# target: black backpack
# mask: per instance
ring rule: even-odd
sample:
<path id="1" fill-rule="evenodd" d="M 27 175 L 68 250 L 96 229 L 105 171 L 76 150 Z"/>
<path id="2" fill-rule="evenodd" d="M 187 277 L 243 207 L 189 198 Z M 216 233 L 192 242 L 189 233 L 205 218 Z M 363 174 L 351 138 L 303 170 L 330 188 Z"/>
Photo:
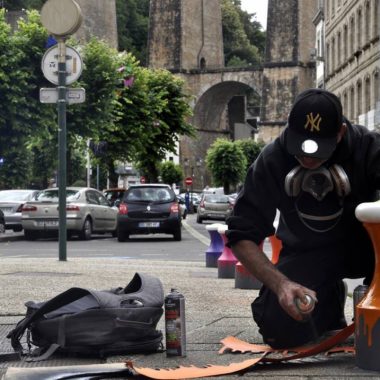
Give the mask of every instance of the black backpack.
<path id="1" fill-rule="evenodd" d="M 159 279 L 149 275 L 136 273 L 128 285 L 124 288 L 118 288 L 105 291 L 99 291 L 80 288 L 71 288 L 46 302 L 38 303 L 30 301 L 26 303 L 27 309 L 26 315 L 8 335 L 15 351 L 30 354 L 29 360 L 34 361 L 47 359 L 50 355 L 56 351 L 93 356 L 106 356 L 112 354 L 151 352 L 157 351 L 162 345 L 162 332 L 155 329 L 163 313 L 164 294 L 162 285 Z M 26 330 L 28 330 L 27 339 L 29 350 L 25 350 L 20 342 Z M 37 346 L 35 350 L 31 351 L 32 345 Z"/>

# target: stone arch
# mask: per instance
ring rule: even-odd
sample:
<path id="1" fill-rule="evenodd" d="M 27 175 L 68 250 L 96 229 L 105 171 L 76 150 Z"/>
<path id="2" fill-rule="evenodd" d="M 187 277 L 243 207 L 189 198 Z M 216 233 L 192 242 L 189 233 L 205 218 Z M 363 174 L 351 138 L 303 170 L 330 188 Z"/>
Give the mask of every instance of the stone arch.
<path id="1" fill-rule="evenodd" d="M 223 112 L 233 97 L 238 96 L 244 96 L 248 90 L 253 89 L 256 93 L 260 95 L 260 93 L 257 89 L 246 83 L 235 81 L 224 81 L 213 85 L 203 90 L 201 94 L 198 95 L 194 109 L 193 124 L 204 131 L 217 131 L 222 122 Z"/>

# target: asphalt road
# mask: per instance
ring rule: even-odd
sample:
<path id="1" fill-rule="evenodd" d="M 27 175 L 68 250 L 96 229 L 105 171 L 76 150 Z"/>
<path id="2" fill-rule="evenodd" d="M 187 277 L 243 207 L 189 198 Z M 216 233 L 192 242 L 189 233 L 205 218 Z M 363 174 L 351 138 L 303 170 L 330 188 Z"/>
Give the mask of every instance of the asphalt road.
<path id="1" fill-rule="evenodd" d="M 212 221 L 201 224 L 196 224 L 196 214 L 191 214 L 183 221 L 182 236 L 182 241 L 174 241 L 171 235 L 160 234 L 156 235 L 133 235 L 130 240 L 124 243 L 119 242 L 110 235 L 94 235 L 92 240 L 84 241 L 74 239 L 67 241 L 67 260 L 71 257 L 103 258 L 148 259 L 156 260 L 193 261 L 205 261 L 205 252 L 209 244 L 209 235 L 205 227 L 209 223 L 213 223 Z M 59 250 L 57 238 L 41 239 L 34 241 L 25 241 L 23 238 L 23 233 L 15 233 L 8 231 L 1 237 L 0 248 L 0 257 L 55 257 L 59 258 Z"/>
<path id="2" fill-rule="evenodd" d="M 174 241 L 171 235 L 134 235 L 128 242 L 120 243 L 110 235 L 94 235 L 91 241 L 83 241 L 74 239 L 67 242 L 67 261 L 72 257 L 95 258 L 104 258 L 143 259 L 165 261 L 176 261 L 205 262 L 205 253 L 209 245 L 209 235 L 206 229 L 206 224 L 219 223 L 221 221 L 206 221 L 201 224 L 196 223 L 196 214 L 191 214 L 183 221 L 182 236 L 182 242 Z M 23 241 L 23 233 L 15 233 L 8 231 L 0 239 L 0 257 L 37 258 L 59 258 L 59 248 L 57 239 L 50 239 L 31 241 Z M 356 280 L 347 280 L 349 295 L 356 286 L 362 283 L 362 279 Z M 270 243 L 266 241 L 264 245 L 264 250 L 270 258 L 271 252 Z"/>

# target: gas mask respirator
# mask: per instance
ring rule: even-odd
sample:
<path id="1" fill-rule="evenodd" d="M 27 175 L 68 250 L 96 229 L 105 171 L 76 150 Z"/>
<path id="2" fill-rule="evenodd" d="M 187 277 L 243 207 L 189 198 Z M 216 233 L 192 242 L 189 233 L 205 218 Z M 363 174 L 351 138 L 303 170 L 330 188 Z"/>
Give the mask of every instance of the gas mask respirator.
<path id="1" fill-rule="evenodd" d="M 347 174 L 341 166 L 335 164 L 328 168 L 322 166 L 316 169 L 306 169 L 301 166 L 294 167 L 287 175 L 285 179 L 285 191 L 288 196 L 296 198 L 295 207 L 298 215 L 302 223 L 314 232 L 326 232 L 332 229 L 338 223 L 343 212 L 343 199 L 350 193 L 351 189 L 349 180 Z M 318 202 L 322 202 L 330 192 L 335 192 L 338 199 L 339 209 L 333 213 L 328 215 L 313 215 L 300 211 L 299 204 L 299 200 L 302 194 L 308 194 Z M 320 229 L 310 225 L 310 221 L 319 222 L 330 222 L 330 227 Z M 335 224 L 331 222 L 335 220 Z"/>

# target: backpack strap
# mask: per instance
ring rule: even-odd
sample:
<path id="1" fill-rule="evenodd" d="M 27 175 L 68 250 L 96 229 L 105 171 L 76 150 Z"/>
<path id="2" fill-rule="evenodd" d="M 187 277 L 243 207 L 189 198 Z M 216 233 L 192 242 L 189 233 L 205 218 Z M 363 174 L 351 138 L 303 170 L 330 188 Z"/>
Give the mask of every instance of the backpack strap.
<path id="1" fill-rule="evenodd" d="M 27 328 L 36 320 L 40 318 L 44 315 L 56 309 L 71 303 L 91 293 L 89 290 L 82 288 L 78 288 L 74 287 L 67 290 L 59 294 L 55 297 L 51 299 L 44 304 L 38 309 L 30 315 L 25 318 L 19 322 L 15 328 L 6 337 L 11 339 L 11 344 L 14 350 L 19 352 L 23 352 L 24 350 L 20 342 L 20 340 L 24 333 Z"/>

